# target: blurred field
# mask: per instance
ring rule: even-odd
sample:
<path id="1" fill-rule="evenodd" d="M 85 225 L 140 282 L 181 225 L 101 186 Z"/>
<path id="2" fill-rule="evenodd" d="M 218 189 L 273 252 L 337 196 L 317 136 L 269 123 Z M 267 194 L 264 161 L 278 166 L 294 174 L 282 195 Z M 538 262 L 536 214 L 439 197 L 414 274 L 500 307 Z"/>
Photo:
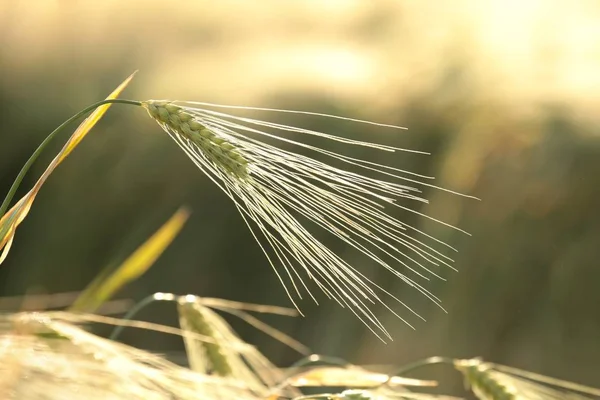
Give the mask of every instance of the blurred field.
<path id="1" fill-rule="evenodd" d="M 398 364 L 434 355 L 464 358 L 473 356 L 591 385 L 599 383 L 600 331 L 600 207 L 600 4 L 594 1 L 457 1 L 451 2 L 346 1 L 178 2 L 140 1 L 5 1 L 0 3 L 0 190 L 5 193 L 28 156 L 50 131 L 81 108 L 104 97 L 135 68 L 140 71 L 123 98 L 163 98 L 297 109 L 338 114 L 407 126 L 407 133 L 304 117 L 272 116 L 282 121 L 429 152 L 433 155 L 389 154 L 385 162 L 436 177 L 438 185 L 482 198 L 477 202 L 432 190 L 425 194 L 432 202 L 419 210 L 470 231 L 472 238 L 407 215 L 416 225 L 461 250 L 454 256 L 460 273 L 446 271 L 447 282 L 433 282 L 428 286 L 441 297 L 450 314 L 443 313 L 366 261 L 357 259 L 361 269 L 409 302 L 429 321 L 412 330 L 380 311 L 395 341 L 385 346 L 350 314 L 322 297 L 320 307 L 304 301 L 305 319 L 269 321 L 320 353 L 340 356 L 356 363 Z M 0 270 L 0 295 L 81 290 L 105 265 L 120 261 L 183 203 L 194 211 L 182 235 L 146 275 L 118 295 L 138 300 L 158 290 L 269 304 L 290 305 L 284 292 L 233 206 L 140 110 L 115 106 L 43 188 L 26 222 L 19 228 L 11 254 Z M 299 356 L 233 320 L 231 324 L 281 366 L 295 361 Z M 183 349 L 177 338 L 124 332 L 125 342 L 167 353 Z M 139 316 L 152 321 L 176 324 L 175 307 L 159 303 Z M 49 151 L 28 177 L 21 193 L 35 181 L 55 151 Z M 363 158 L 378 156 L 361 149 Z"/>

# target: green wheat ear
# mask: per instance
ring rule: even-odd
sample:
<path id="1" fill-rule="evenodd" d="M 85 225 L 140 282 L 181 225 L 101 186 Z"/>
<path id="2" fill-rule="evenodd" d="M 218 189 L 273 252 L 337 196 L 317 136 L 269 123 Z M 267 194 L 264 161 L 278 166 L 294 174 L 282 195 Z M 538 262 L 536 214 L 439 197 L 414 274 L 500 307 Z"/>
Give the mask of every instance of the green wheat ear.
<path id="1" fill-rule="evenodd" d="M 518 400 L 518 390 L 511 385 L 500 380 L 493 373 L 492 366 L 477 359 L 471 359 L 469 360 L 456 360 L 454 364 L 457 370 L 462 373 L 465 380 L 465 385 L 481 400 Z"/>
<path id="2" fill-rule="evenodd" d="M 202 308 L 198 306 L 195 302 L 183 301 L 179 301 L 177 306 L 180 317 L 180 323 L 184 331 L 193 332 L 207 337 L 214 338 L 216 342 L 208 342 L 202 343 L 202 349 L 198 350 L 197 342 L 193 339 L 187 338 L 184 332 L 185 343 L 188 353 L 195 355 L 195 357 L 189 357 L 190 363 L 193 370 L 199 370 L 203 369 L 193 363 L 199 358 L 205 358 L 208 363 L 212 372 L 224 377 L 231 376 L 233 372 L 222 347 L 219 342 L 221 338 L 217 336 L 211 324 L 207 321 Z M 205 352 L 205 357 L 197 354 L 198 351 Z"/>
<path id="3" fill-rule="evenodd" d="M 183 138 L 187 139 L 203 152 L 203 154 L 217 166 L 222 168 L 227 172 L 238 178 L 245 179 L 248 175 L 247 166 L 248 162 L 238 150 L 236 144 L 232 140 L 219 133 L 208 128 L 191 114 L 181 107 L 176 105 L 171 102 L 150 100 L 142 103 L 147 110 L 150 116 L 160 124 L 165 125 L 171 128 Z"/>
<path id="4" fill-rule="evenodd" d="M 394 373 L 400 375 L 428 365 L 441 364 L 453 365 L 463 376 L 466 388 L 471 390 L 479 400 L 596 400 L 600 398 L 600 389 L 543 375 L 498 364 L 483 361 L 479 358 L 469 359 L 454 359 L 435 356 L 406 365 Z"/>
<path id="5" fill-rule="evenodd" d="M 306 283 L 310 280 L 331 299 L 352 312 L 379 337 L 391 337 L 369 306 L 378 302 L 412 327 L 409 322 L 396 313 L 381 296 L 389 298 L 419 318 L 418 314 L 394 295 L 379 286 L 316 238 L 302 222 L 307 221 L 360 252 L 441 307 L 440 300 L 414 279 L 441 278 L 437 270 L 442 264 L 451 268 L 452 259 L 434 247 L 438 244 L 455 250 L 448 245 L 390 215 L 389 210 L 394 207 L 432 219 L 397 202 L 398 197 L 424 203 L 417 186 L 436 187 L 424 182 L 427 177 L 374 162 L 351 157 L 289 138 L 290 132 L 304 136 L 315 136 L 335 142 L 389 152 L 406 150 L 389 146 L 286 125 L 240 117 L 209 109 L 195 107 L 204 103 L 147 100 L 141 103 L 150 115 L 190 158 L 233 202 L 295 306 L 295 299 L 302 299 L 304 291 L 317 302 Z M 341 169 L 321 160 L 287 149 L 296 147 L 351 167 L 353 171 Z M 306 112 L 298 112 L 381 126 L 391 126 L 353 119 Z M 399 272 L 397 267 L 410 272 L 412 276 Z M 294 112 L 285 110 L 259 109 L 269 111 Z M 213 105 L 209 107 L 244 108 Z"/>

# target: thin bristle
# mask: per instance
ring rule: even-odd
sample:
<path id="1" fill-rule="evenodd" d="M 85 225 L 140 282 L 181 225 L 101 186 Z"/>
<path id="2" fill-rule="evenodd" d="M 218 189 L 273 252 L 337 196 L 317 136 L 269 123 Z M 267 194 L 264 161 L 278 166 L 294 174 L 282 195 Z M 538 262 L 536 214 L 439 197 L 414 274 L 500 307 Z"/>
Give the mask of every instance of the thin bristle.
<path id="1" fill-rule="evenodd" d="M 398 266 L 418 279 L 442 278 L 437 267 L 444 265 L 451 268 L 452 259 L 436 248 L 435 244 L 451 247 L 390 215 L 389 209 L 396 207 L 450 226 L 397 202 L 402 199 L 424 202 L 417 185 L 431 186 L 414 178 L 428 178 L 380 164 L 346 156 L 285 137 L 288 132 L 321 137 L 350 145 L 357 145 L 384 151 L 396 151 L 394 147 L 355 140 L 311 130 L 228 115 L 220 112 L 153 100 L 142 103 L 151 115 L 200 169 L 232 200 L 262 250 L 293 304 L 298 308 L 296 301 L 303 298 L 304 291 L 317 302 L 307 285 L 309 279 L 329 297 L 352 312 L 380 338 L 391 337 L 371 309 L 371 305 L 379 303 L 412 327 L 409 321 L 402 318 L 380 297 L 381 292 L 421 319 L 417 313 L 395 296 L 382 288 L 316 238 L 303 223 L 307 221 L 360 252 L 421 293 L 441 308 L 440 300 L 410 276 L 398 271 Z M 299 147 L 371 175 L 379 175 L 381 179 L 338 168 L 314 158 L 288 150 L 288 145 Z M 423 240 L 414 237 L 413 232 L 422 235 Z M 285 144 L 285 149 L 273 144 Z"/>

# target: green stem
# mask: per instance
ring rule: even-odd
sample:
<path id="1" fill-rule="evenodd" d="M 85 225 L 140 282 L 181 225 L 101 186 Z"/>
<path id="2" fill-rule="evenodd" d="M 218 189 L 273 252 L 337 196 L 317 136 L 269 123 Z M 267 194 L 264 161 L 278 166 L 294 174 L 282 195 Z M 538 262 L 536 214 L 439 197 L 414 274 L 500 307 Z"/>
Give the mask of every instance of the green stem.
<path id="1" fill-rule="evenodd" d="M 69 124 L 74 121 L 100 106 L 106 104 L 114 103 L 140 106 L 143 104 L 139 101 L 120 99 L 107 99 L 91 105 L 82 110 L 65 121 L 51 133 L 44 140 L 30 157 L 22 168 L 10 189 L 0 208 L 0 218 L 5 214 L 18 188 L 24 177 L 32 165 L 44 149 L 57 134 Z"/>
<path id="2" fill-rule="evenodd" d="M 393 377 L 394 376 L 402 376 L 411 371 L 421 368 L 425 366 L 437 364 L 448 364 L 452 365 L 455 360 L 451 358 L 444 357 L 434 356 L 408 364 L 396 370 L 391 374 L 389 375 L 387 380 L 375 387 L 377 388 L 382 387 L 388 385 Z"/>
<path id="3" fill-rule="evenodd" d="M 123 320 L 128 321 L 132 319 L 134 315 L 150 304 L 154 302 L 160 300 L 156 297 L 156 293 L 147 297 L 140 301 L 136 304 L 123 316 Z M 120 325 L 121 326 L 116 326 L 111 334 L 108 339 L 114 342 L 126 326 Z"/>
<path id="4" fill-rule="evenodd" d="M 403 375 L 410 371 L 429 365 L 438 364 L 453 364 L 455 360 L 451 358 L 434 356 L 408 364 L 395 371 L 394 370 L 394 375 Z"/>

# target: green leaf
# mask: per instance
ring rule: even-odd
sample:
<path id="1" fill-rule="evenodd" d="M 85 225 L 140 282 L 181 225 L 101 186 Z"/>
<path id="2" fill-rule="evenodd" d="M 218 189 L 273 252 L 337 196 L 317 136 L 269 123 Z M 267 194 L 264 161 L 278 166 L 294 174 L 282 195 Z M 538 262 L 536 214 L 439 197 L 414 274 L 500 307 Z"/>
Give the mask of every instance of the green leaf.
<path id="1" fill-rule="evenodd" d="M 175 238 L 183 227 L 189 216 L 189 212 L 186 208 L 181 208 L 152 236 L 132 254 L 112 273 L 102 273 L 87 287 L 70 308 L 71 311 L 86 312 L 93 312 L 106 301 L 116 292 L 128 283 L 136 279 L 147 271 Z"/>

